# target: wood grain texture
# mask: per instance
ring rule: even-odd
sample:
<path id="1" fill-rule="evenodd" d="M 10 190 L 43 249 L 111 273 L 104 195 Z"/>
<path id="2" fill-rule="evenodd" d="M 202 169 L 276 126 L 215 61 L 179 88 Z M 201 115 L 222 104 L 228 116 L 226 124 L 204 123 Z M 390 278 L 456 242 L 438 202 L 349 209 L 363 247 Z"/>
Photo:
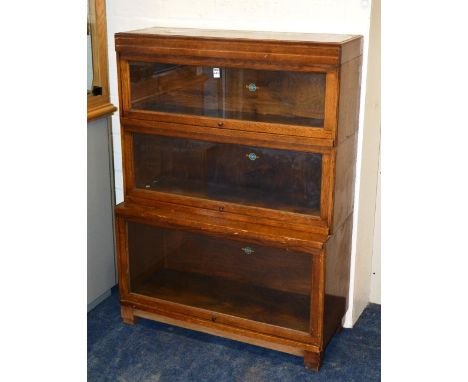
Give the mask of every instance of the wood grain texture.
<path id="1" fill-rule="evenodd" d="M 328 71 L 326 75 L 325 105 L 324 114 L 324 128 L 325 132 L 329 132 L 334 140 L 336 135 L 337 119 L 338 108 L 339 86 L 340 86 L 338 77 L 339 75 L 338 71 Z"/>
<path id="2" fill-rule="evenodd" d="M 305 351 L 304 354 L 304 363 L 305 367 L 311 370 L 315 371 L 319 371 L 322 361 L 323 357 L 323 353 L 319 352 Z"/>
<path id="3" fill-rule="evenodd" d="M 258 333 L 299 342 L 312 346 L 317 350 L 319 341 L 317 337 L 305 332 L 282 326 L 274 325 L 267 323 L 242 317 L 238 314 L 234 315 L 218 311 L 217 312 L 192 305 L 187 305 L 135 293 L 131 293 L 126 299 L 121 299 L 122 305 L 130 305 L 135 309 L 139 309 L 143 310 L 147 308 L 157 312 L 162 315 L 173 316 L 181 315 L 186 321 L 192 321 L 192 319 L 197 319 L 202 320 L 210 324 L 219 324 L 233 327 L 233 328 L 251 331 Z"/>
<path id="4" fill-rule="evenodd" d="M 124 200 L 129 193 L 135 188 L 135 181 L 133 161 L 133 142 L 132 135 L 124 129 L 121 129 L 122 160 L 123 179 L 124 185 Z"/>
<path id="5" fill-rule="evenodd" d="M 113 104 L 109 103 L 104 103 L 106 104 L 101 104 L 94 107 L 88 111 L 87 116 L 87 121 L 89 122 L 96 119 L 113 114 L 117 109 Z"/>
<path id="6" fill-rule="evenodd" d="M 121 305 L 121 315 L 123 322 L 130 325 L 134 325 L 136 323 L 137 319 L 134 315 L 133 310 L 131 307 L 125 305 Z"/>
<path id="7" fill-rule="evenodd" d="M 325 279 L 325 265 L 324 252 L 323 251 L 312 257 L 312 266 L 311 270 L 312 276 L 312 284 L 310 296 L 310 310 L 311 310 L 309 326 L 309 331 L 312 336 L 316 336 L 320 340 L 319 345 L 321 345 L 323 330 L 323 325 L 324 319 L 323 315 L 324 311 L 324 301 Z"/>
<path id="8" fill-rule="evenodd" d="M 334 202 L 333 211 L 333 221 L 330 230 L 331 233 L 336 232 L 343 223 L 353 211 L 354 205 L 354 194 L 356 167 L 357 143 L 358 135 L 356 133 L 344 141 L 337 147 L 335 174 L 334 179 L 334 189 L 333 198 Z"/>
<path id="9" fill-rule="evenodd" d="M 161 312 L 157 309 L 146 307 L 143 309 L 134 309 L 135 316 L 146 318 L 173 325 L 235 340 L 275 350 L 300 356 L 303 356 L 306 349 L 312 352 L 318 349 L 315 345 L 292 340 L 244 329 L 238 328 L 232 326 L 204 320 L 197 318 L 186 316 L 173 312 Z"/>
<path id="10" fill-rule="evenodd" d="M 361 74 L 362 56 L 360 56 L 350 61 L 349 61 L 341 66 L 340 73 L 339 105 L 338 114 L 337 144 L 338 146 L 344 141 L 356 133 L 358 129 L 359 125 L 360 88 L 361 80 Z"/>
<path id="11" fill-rule="evenodd" d="M 214 59 L 224 66 L 228 66 L 232 61 L 241 60 L 247 62 L 251 61 L 274 63 L 278 66 L 283 68 L 289 65 L 310 65 L 311 60 L 316 65 L 332 67 L 340 64 L 340 47 L 308 43 L 296 43 L 286 44 L 279 42 L 265 42 L 261 44 L 256 44 L 249 41 L 240 41 L 231 40 L 228 45 L 224 40 L 206 39 L 202 43 L 198 40 L 185 37 L 173 37 L 153 35 L 130 35 L 116 34 L 116 51 L 129 55 L 136 54 L 140 55 L 178 57 L 180 62 L 181 58 L 196 59 L 203 58 Z"/>
<path id="12" fill-rule="evenodd" d="M 346 41 L 342 46 L 341 53 L 341 64 L 342 66 L 349 61 L 353 60 L 357 57 L 362 56 L 363 52 L 363 40 L 362 36 Z"/>
<path id="13" fill-rule="evenodd" d="M 324 312 L 323 316 L 324 320 L 322 342 L 324 348 L 335 332 L 341 328 L 343 316 L 346 314 L 349 289 L 352 240 L 353 214 L 351 214 L 334 234 L 330 237 L 325 246 L 325 275 Z"/>
<path id="14" fill-rule="evenodd" d="M 115 219 L 116 241 L 116 247 L 118 266 L 118 281 L 119 291 L 121 299 L 129 294 L 130 286 L 129 270 L 128 247 L 127 224 L 125 220 L 116 213 Z"/>
<path id="15" fill-rule="evenodd" d="M 157 208 L 167 209 L 169 208 L 174 211 L 181 211 L 186 214 L 193 214 L 196 216 L 203 216 L 208 219 L 215 218 L 222 218 L 228 226 L 230 221 L 239 222 L 250 223 L 254 222 L 256 225 L 265 226 L 270 226 L 280 228 L 285 228 L 285 221 L 272 219 L 271 217 L 265 216 L 257 216 L 252 221 L 252 217 L 248 215 L 236 214 L 223 211 L 221 216 L 218 209 L 198 208 L 201 206 L 190 206 L 182 204 L 178 204 L 167 202 L 152 198 L 138 197 L 136 190 L 126 197 L 127 203 Z M 323 224 L 311 224 L 307 223 L 303 224 L 299 223 L 294 219 L 287 219 L 287 228 L 293 231 L 308 232 L 321 235 L 321 237 L 326 238 L 329 230 L 327 225 Z"/>
<path id="16" fill-rule="evenodd" d="M 224 219 L 199 214 L 195 211 L 169 206 L 156 208 L 124 202 L 116 206 L 116 216 L 129 219 L 133 221 L 166 228 L 180 228 L 192 232 L 199 232 L 207 235 L 227 238 L 237 240 L 243 240 L 262 245 L 267 245 L 307 253 L 318 253 L 326 241 L 328 235 L 292 230 L 287 226 L 279 227 L 248 223 L 241 221 L 228 221 Z"/>
<path id="17" fill-rule="evenodd" d="M 127 118 L 155 121 L 162 122 L 176 123 L 184 125 L 205 126 L 213 128 L 239 131 L 254 132 L 265 134 L 275 134 L 294 137 L 317 138 L 324 140 L 332 139 L 332 132 L 321 127 L 294 125 L 290 123 L 267 122 L 250 120 L 239 120 L 227 118 L 202 116 L 203 115 L 186 115 L 174 112 L 173 113 L 130 108 L 124 110 L 122 115 Z M 330 123 L 331 127 L 337 123 Z M 326 115 L 325 117 L 325 125 L 327 122 Z M 318 126 L 322 123 L 316 123 Z M 318 144 L 323 141 L 317 141 Z M 328 142 L 324 141 L 325 145 Z"/>
<path id="18" fill-rule="evenodd" d="M 331 147 L 333 147 L 333 140 L 330 138 L 319 138 L 299 136 L 276 133 L 268 131 L 247 131 L 227 128 L 226 126 L 203 126 L 173 122 L 157 121 L 129 118 L 121 118 L 121 127 L 132 132 L 136 132 L 169 136 L 204 139 L 209 141 L 256 145 L 267 147 L 307 152 L 318 152 L 322 153 L 329 152 Z"/>
<path id="19" fill-rule="evenodd" d="M 309 33 L 281 32 L 275 31 L 253 31 L 231 30 L 206 29 L 162 27 L 151 27 L 122 33 L 119 35 L 146 35 L 169 36 L 194 37 L 198 39 L 214 38 L 227 39 L 231 40 L 236 39 L 254 40 L 258 41 L 273 40 L 283 42 L 292 42 L 296 41 L 301 42 L 326 43 L 333 44 L 343 44 L 350 41 L 355 40 L 358 36 L 339 34 Z"/>
<path id="20" fill-rule="evenodd" d="M 199 55 L 208 56 L 212 55 L 240 59 L 254 59 L 262 61 L 277 61 L 283 64 L 295 62 L 308 62 L 303 58 L 306 56 L 315 63 L 333 65 L 339 64 L 350 59 L 355 55 L 360 55 L 362 51 L 361 45 L 356 45 L 355 40 L 361 41 L 362 37 L 353 35 L 341 35 L 302 33 L 274 32 L 254 32 L 189 29 L 159 28 L 149 28 L 144 30 L 116 34 L 116 49 L 120 51 L 157 54 L 195 56 Z M 345 55 L 340 54 L 343 47 Z M 229 44 L 225 44 L 228 39 Z"/>

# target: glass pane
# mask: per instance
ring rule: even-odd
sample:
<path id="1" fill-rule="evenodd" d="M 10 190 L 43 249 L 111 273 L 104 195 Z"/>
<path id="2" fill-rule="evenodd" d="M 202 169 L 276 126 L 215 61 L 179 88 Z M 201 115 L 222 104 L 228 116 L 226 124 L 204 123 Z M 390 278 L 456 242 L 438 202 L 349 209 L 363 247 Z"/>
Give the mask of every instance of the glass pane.
<path id="1" fill-rule="evenodd" d="M 322 158 L 320 154 L 289 151 L 232 144 L 227 144 L 143 134 L 133 134 L 134 167 L 136 187 L 145 189 L 203 198 L 307 214 L 319 215 L 320 203 Z"/>
<path id="2" fill-rule="evenodd" d="M 90 25 L 88 20 L 87 46 L 87 95 L 92 94 L 93 84 L 93 66 L 92 47 L 92 42 L 90 30 Z"/>
<path id="3" fill-rule="evenodd" d="M 88 18 L 86 38 L 87 42 L 88 61 L 87 90 L 87 95 L 92 94 L 93 88 L 93 42 L 91 37 L 91 33 L 92 15 L 90 15 L 89 8 L 89 0 L 88 1 Z"/>
<path id="4" fill-rule="evenodd" d="M 87 95 L 92 96 L 98 96 L 102 94 L 102 88 L 99 64 L 99 47 L 97 41 L 98 37 L 97 34 L 97 28 L 96 7 L 95 0 L 88 0 L 87 27 Z"/>
<path id="5" fill-rule="evenodd" d="M 306 254 L 290 252 L 284 250 L 217 238 L 176 230 L 167 230 L 145 225 L 128 222 L 128 240 L 130 275 L 130 290 L 135 293 L 208 310 L 307 332 L 309 327 L 311 276 L 311 256 Z"/>
<path id="6" fill-rule="evenodd" d="M 325 83 L 325 74 L 282 71 L 275 71 L 214 67 L 134 62 L 130 62 L 131 101 L 133 109 L 232 119 L 319 127 L 323 126 Z"/>

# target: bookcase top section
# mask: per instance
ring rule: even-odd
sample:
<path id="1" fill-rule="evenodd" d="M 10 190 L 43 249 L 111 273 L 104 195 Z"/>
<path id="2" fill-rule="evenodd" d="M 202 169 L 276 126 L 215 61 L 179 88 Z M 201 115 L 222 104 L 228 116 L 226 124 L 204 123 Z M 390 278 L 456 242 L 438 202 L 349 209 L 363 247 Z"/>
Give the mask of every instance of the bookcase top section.
<path id="1" fill-rule="evenodd" d="M 149 28 L 126 32 L 117 33 L 116 37 L 132 36 L 141 35 L 146 36 L 173 37 L 215 39 L 246 40 L 274 41 L 308 43 L 330 45 L 341 45 L 352 41 L 361 39 L 363 36 L 355 35 L 333 34 L 309 33 L 279 32 L 265 31 L 218 30 L 212 29 L 176 28 L 152 27 Z"/>

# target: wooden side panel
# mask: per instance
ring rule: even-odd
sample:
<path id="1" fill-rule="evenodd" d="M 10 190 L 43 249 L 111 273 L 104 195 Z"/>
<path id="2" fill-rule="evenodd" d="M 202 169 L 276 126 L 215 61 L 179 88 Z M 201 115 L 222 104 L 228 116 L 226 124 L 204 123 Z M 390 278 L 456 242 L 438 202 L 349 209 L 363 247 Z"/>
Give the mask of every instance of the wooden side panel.
<path id="1" fill-rule="evenodd" d="M 351 249 L 352 239 L 353 213 L 351 214 L 337 232 L 330 238 L 326 244 L 325 255 L 325 275 L 326 273 L 323 325 L 323 346 L 324 348 L 335 332 L 341 328 L 341 322 L 347 308 L 347 299 L 349 290 Z"/>
<path id="2" fill-rule="evenodd" d="M 363 40 L 362 36 L 359 36 L 359 38 L 355 38 L 348 41 L 342 45 L 341 50 L 341 64 L 343 64 L 357 57 L 362 55 L 363 49 Z"/>
<path id="3" fill-rule="evenodd" d="M 356 133 L 344 141 L 337 147 L 335 175 L 334 196 L 334 205 L 333 222 L 331 228 L 331 233 L 335 232 L 343 223 L 349 215 L 353 212 L 354 202 L 354 191 L 356 167 L 357 133 Z"/>
<path id="4" fill-rule="evenodd" d="M 351 136 L 358 130 L 359 122 L 360 90 L 362 56 L 356 58 L 343 64 L 340 69 L 340 85 L 339 108 L 338 121 L 337 144 L 339 145 Z"/>

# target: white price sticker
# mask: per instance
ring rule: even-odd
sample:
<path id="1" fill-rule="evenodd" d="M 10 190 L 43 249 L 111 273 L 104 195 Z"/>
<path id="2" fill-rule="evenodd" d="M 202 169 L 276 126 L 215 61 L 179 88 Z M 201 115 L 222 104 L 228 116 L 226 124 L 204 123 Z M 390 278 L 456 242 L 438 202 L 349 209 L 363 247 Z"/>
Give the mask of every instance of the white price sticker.
<path id="1" fill-rule="evenodd" d="M 220 78 L 220 68 L 213 68 L 213 78 Z"/>

